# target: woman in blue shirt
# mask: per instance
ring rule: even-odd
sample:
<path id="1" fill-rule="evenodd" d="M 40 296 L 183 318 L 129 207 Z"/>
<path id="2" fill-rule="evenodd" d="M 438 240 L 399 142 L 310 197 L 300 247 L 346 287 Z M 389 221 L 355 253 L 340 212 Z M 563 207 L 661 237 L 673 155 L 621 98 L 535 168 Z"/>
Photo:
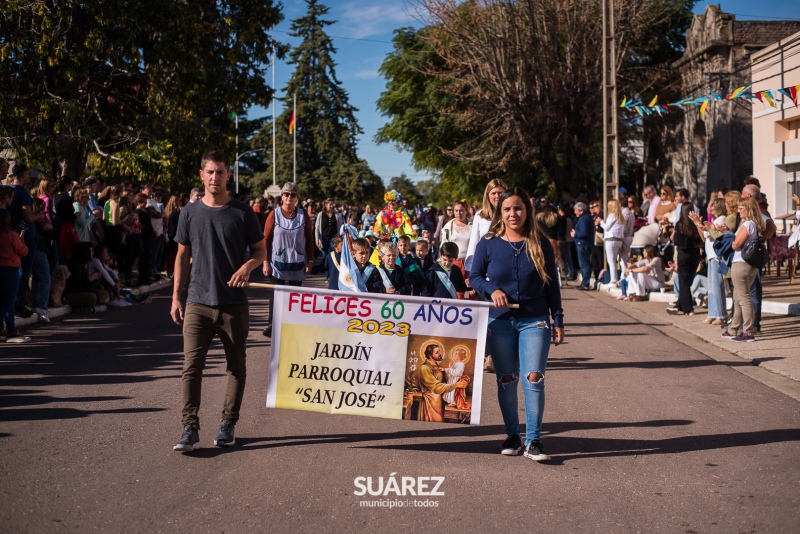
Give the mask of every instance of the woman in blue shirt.
<path id="1" fill-rule="evenodd" d="M 550 243 L 538 227 L 529 196 L 523 189 L 514 187 L 505 190 L 499 199 L 500 209 L 495 212 L 489 231 L 477 245 L 470 275 L 471 286 L 483 297 L 492 301 L 495 307 L 491 309 L 487 339 L 487 351 L 492 354 L 498 383 L 498 398 L 508 437 L 502 445 L 501 455 L 518 455 L 524 452 L 525 457 L 541 462 L 550 460 L 543 448 L 540 438 L 544 404 L 544 378 L 551 337 L 556 346 L 564 340 L 563 313 L 554 252 Z M 524 446 L 519 435 L 519 425 L 517 385 L 522 375 L 526 420 L 526 436 Z M 508 304 L 518 304 L 518 308 L 510 309 Z"/>

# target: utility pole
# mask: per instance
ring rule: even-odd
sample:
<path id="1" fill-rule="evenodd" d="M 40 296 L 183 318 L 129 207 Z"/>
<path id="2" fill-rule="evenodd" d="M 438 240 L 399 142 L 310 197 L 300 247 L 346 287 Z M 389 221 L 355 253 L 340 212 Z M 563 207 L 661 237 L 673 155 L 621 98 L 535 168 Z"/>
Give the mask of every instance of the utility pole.
<path id="1" fill-rule="evenodd" d="M 236 143 L 236 154 L 234 172 L 235 188 L 235 192 L 238 196 L 239 190 L 239 172 L 238 174 L 239 166 L 239 158 L 240 156 L 238 152 L 238 113 L 236 113 L 235 118 Z"/>
<path id="2" fill-rule="evenodd" d="M 603 0 L 602 22 L 603 26 L 603 149 L 603 210 L 607 210 L 607 203 L 610 198 L 618 198 L 619 190 L 619 180 L 618 167 L 619 153 L 617 121 L 616 55 L 615 36 L 614 0 Z"/>

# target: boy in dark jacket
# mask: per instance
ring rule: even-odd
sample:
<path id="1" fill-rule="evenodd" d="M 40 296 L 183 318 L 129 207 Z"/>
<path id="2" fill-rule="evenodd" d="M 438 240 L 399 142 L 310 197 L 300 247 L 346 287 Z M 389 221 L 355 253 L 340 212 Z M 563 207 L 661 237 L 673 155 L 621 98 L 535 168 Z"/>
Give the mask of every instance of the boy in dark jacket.
<path id="1" fill-rule="evenodd" d="M 379 275 L 383 283 L 384 292 L 388 294 L 397 294 L 410 295 L 412 291 L 411 285 L 407 281 L 405 274 L 402 268 L 397 265 L 399 252 L 397 246 L 390 242 L 381 245 L 380 252 L 382 264 L 379 269 Z"/>
<path id="2" fill-rule="evenodd" d="M 466 285 L 462 273 L 458 267 L 454 267 L 454 263 L 458 256 L 459 250 L 457 245 L 453 242 L 447 242 L 442 245 L 439 255 L 439 261 L 430 268 L 426 273 L 426 282 L 422 292 L 422 296 L 457 299 L 457 293 L 470 291 Z"/>
<path id="3" fill-rule="evenodd" d="M 424 272 L 418 264 L 414 255 L 411 250 L 411 241 L 409 236 L 403 235 L 398 238 L 397 246 L 399 254 L 397 261 L 397 265 L 402 269 L 405 275 L 407 282 L 411 287 L 411 294 L 417 296 L 421 295 L 422 288 L 424 284 Z"/>

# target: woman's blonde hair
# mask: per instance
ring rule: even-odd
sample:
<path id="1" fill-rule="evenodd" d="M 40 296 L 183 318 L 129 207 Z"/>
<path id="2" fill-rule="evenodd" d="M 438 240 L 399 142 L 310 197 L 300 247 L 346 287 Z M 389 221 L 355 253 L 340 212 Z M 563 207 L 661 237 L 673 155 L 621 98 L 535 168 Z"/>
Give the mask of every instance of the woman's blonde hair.
<path id="1" fill-rule="evenodd" d="M 608 200 L 607 205 L 607 214 L 613 214 L 617 222 L 623 225 L 625 220 L 622 210 L 621 206 L 618 200 L 612 198 Z"/>
<path id="2" fill-rule="evenodd" d="M 726 206 L 727 215 L 732 215 L 737 213 L 737 209 L 741 195 L 740 191 L 730 191 L 725 194 L 724 198 Z"/>
<path id="3" fill-rule="evenodd" d="M 551 279 L 547 272 L 542 244 L 543 234 L 537 222 L 535 210 L 526 191 L 517 187 L 513 187 L 504 190 L 498 202 L 498 209 L 495 210 L 489 230 L 485 238 L 490 239 L 505 236 L 506 230 L 505 225 L 502 219 L 502 212 L 500 208 L 505 200 L 515 196 L 519 197 L 526 209 L 526 215 L 521 234 L 525 236 L 527 255 L 533 262 L 537 272 L 545 286 L 550 285 Z"/>
<path id="4" fill-rule="evenodd" d="M 89 194 L 87 190 L 82 188 L 77 188 L 73 193 L 73 200 L 77 201 L 79 199 L 85 197 L 89 198 L 88 197 Z"/>
<path id="5" fill-rule="evenodd" d="M 176 194 L 172 194 L 169 199 L 166 206 L 165 211 L 167 217 L 171 216 L 175 212 L 180 210 L 180 206 L 177 204 L 180 200 L 180 196 Z"/>
<path id="6" fill-rule="evenodd" d="M 669 202 L 674 202 L 675 200 L 673 191 L 671 187 L 665 185 L 661 187 L 661 190 L 665 192 L 666 194 L 661 197 L 663 203 L 665 196 Z"/>
<path id="7" fill-rule="evenodd" d="M 500 178 L 494 178 L 487 185 L 484 192 L 481 212 L 480 214 L 483 219 L 488 220 L 494 220 L 495 208 L 491 203 L 489 198 L 489 194 L 491 190 L 498 187 L 506 191 L 507 187 L 506 184 Z"/>
<path id="8" fill-rule="evenodd" d="M 38 189 L 37 196 L 48 196 L 48 190 L 51 186 L 55 186 L 55 182 L 48 178 L 42 178 L 39 182 L 37 189 Z"/>
<path id="9" fill-rule="evenodd" d="M 759 208 L 758 203 L 755 198 L 751 197 L 741 198 L 738 205 L 745 208 L 745 218 L 755 223 L 759 233 L 763 233 L 766 229 L 766 225 L 761 215 L 761 212 Z"/>

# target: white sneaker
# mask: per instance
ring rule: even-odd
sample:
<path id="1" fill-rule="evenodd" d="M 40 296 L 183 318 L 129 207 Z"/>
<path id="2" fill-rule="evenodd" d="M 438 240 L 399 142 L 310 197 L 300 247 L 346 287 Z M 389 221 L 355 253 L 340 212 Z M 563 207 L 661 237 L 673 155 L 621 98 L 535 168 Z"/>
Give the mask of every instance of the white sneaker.
<path id="1" fill-rule="evenodd" d="M 6 343 L 27 343 L 33 341 L 30 337 L 22 335 L 23 334 L 16 333 L 7 335 Z"/>
<path id="2" fill-rule="evenodd" d="M 110 306 L 115 307 L 123 307 L 130 306 L 131 304 L 123 299 L 119 298 L 108 302 L 109 307 Z"/>
<path id="3" fill-rule="evenodd" d="M 50 323 L 49 313 L 47 309 L 39 308 L 33 308 L 33 312 L 37 314 L 39 317 L 39 321 L 45 323 Z"/>

